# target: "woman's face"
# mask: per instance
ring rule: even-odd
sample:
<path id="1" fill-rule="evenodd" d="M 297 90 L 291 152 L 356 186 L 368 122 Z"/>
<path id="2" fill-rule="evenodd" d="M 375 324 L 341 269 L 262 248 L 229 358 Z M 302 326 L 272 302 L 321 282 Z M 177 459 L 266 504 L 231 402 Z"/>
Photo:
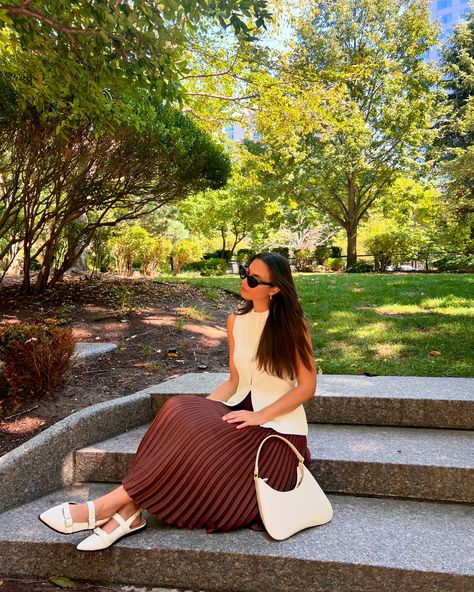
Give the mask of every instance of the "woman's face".
<path id="1" fill-rule="evenodd" d="M 270 294 L 274 292 L 275 288 L 272 286 L 260 284 L 254 288 L 250 288 L 248 285 L 247 278 L 244 278 L 241 283 L 241 293 L 242 297 L 248 300 L 255 300 L 269 298 Z M 260 259 L 254 259 L 248 268 L 248 274 L 253 276 L 262 281 L 267 282 L 271 282 L 270 269 L 264 261 Z"/>

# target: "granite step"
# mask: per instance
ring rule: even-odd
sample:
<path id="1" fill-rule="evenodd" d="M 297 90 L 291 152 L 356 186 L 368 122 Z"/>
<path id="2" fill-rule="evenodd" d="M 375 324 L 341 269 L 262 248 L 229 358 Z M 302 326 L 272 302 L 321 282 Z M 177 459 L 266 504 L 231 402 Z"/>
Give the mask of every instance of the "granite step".
<path id="1" fill-rule="evenodd" d="M 474 378 L 415 377 L 405 376 L 385 376 L 331 375 L 317 374 L 317 395 L 305 404 L 308 421 L 312 423 L 324 423 L 403 426 L 411 427 L 442 428 L 474 430 Z M 152 392 L 152 403 L 155 414 L 169 395 L 188 394 L 207 395 L 229 377 L 227 373 L 190 373 L 172 379 L 155 386 Z"/>
<path id="2" fill-rule="evenodd" d="M 36 518 L 44 510 L 65 501 L 84 501 L 104 494 L 112 489 L 111 484 L 83 483 L 58 490 L 0 515 L 0 574 L 4 577 L 19 575 L 46 578 L 59 575 L 102 582 L 181 588 L 208 591 L 277 592 L 381 592 L 466 592 L 474 587 L 473 540 L 474 514 L 466 504 L 456 504 L 329 495 L 334 511 L 333 521 L 325 525 L 303 531 L 284 541 L 274 541 L 266 533 L 243 529 L 226 533 L 209 534 L 202 530 L 191 530 L 162 525 L 157 517 L 143 512 L 149 526 L 140 533 L 120 540 L 107 550 L 92 553 L 78 552 L 75 547 L 89 532 L 62 535 L 47 527 Z"/>
<path id="3" fill-rule="evenodd" d="M 311 424 L 309 428 L 308 443 L 313 461 L 313 472 L 324 491 L 370 496 L 387 496 L 428 500 L 474 502 L 474 432 L 457 430 L 359 426 L 323 424 Z M 76 450 L 74 454 L 74 481 L 120 482 L 126 473 L 143 435 L 150 424 L 147 423 L 110 439 Z"/>

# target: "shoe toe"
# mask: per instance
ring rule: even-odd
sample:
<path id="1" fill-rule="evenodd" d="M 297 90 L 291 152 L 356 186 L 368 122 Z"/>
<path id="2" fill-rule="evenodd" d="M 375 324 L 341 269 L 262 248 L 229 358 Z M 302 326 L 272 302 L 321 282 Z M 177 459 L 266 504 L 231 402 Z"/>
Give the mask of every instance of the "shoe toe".
<path id="1" fill-rule="evenodd" d="M 39 517 L 43 522 L 52 528 L 59 531 L 64 531 L 64 519 L 61 511 L 61 507 L 62 506 L 58 505 L 47 510 L 41 513 Z"/>
<path id="2" fill-rule="evenodd" d="M 102 540 L 97 534 L 93 534 L 88 537 L 79 543 L 76 547 L 77 550 L 84 551 L 89 551 L 100 550 L 105 548 Z"/>

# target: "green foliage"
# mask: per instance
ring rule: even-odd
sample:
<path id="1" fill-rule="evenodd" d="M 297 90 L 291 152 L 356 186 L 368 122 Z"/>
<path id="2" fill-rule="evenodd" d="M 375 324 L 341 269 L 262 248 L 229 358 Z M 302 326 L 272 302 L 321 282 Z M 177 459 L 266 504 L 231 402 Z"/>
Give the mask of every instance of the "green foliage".
<path id="1" fill-rule="evenodd" d="M 432 260 L 431 263 L 437 270 L 445 272 L 451 271 L 474 272 L 474 255 L 447 255 L 443 257 L 436 259 Z"/>
<path id="2" fill-rule="evenodd" d="M 186 239 L 178 242 L 174 247 L 172 253 L 173 261 L 174 275 L 179 274 L 185 264 L 200 260 L 203 256 L 202 249 L 193 241 Z"/>
<path id="3" fill-rule="evenodd" d="M 309 248 L 302 248 L 294 251 L 293 255 L 295 260 L 295 266 L 298 271 L 306 271 L 310 269 L 308 269 L 312 253 Z"/>
<path id="4" fill-rule="evenodd" d="M 236 259 L 239 264 L 243 264 L 247 263 L 254 254 L 256 254 L 254 250 L 250 248 L 242 248 L 237 251 Z"/>
<path id="5" fill-rule="evenodd" d="M 124 273 L 131 275 L 134 269 L 141 269 L 145 275 L 150 275 L 161 267 L 166 261 L 170 255 L 172 250 L 172 244 L 169 239 L 158 237 L 153 237 L 143 228 L 137 225 L 133 225 L 124 228 L 114 236 L 109 239 L 109 246 L 111 255 L 114 260 L 116 270 L 120 273 Z"/>
<path id="6" fill-rule="evenodd" d="M 396 266 L 408 259 L 416 257 L 417 251 L 416 245 L 413 244 L 413 236 L 407 231 L 403 229 L 394 229 L 374 235 L 365 242 L 369 253 L 374 257 L 375 269 L 379 271 L 385 271 L 389 264 Z"/>
<path id="7" fill-rule="evenodd" d="M 226 249 L 224 250 L 217 250 L 213 252 L 208 252 L 203 255 L 204 260 L 205 259 L 213 259 L 217 258 L 225 260 L 227 262 L 229 262 L 232 254 L 230 250 Z"/>
<path id="8" fill-rule="evenodd" d="M 273 171 L 273 182 L 297 202 L 316 210 L 323 216 L 330 219 L 347 233 L 348 265 L 355 262 L 358 225 L 369 213 L 385 188 L 402 172 L 411 175 L 420 173 L 426 152 L 436 134 L 434 120 L 439 111 L 437 100 L 442 93 L 437 88 L 440 76 L 435 66 L 424 63 L 423 55 L 437 39 L 437 27 L 430 22 L 429 6 L 425 0 L 375 2 L 371 0 L 334 0 L 330 2 L 306 2 L 299 24 L 299 39 L 290 60 L 281 67 L 281 83 L 261 94 L 258 127 L 267 146 L 268 171 Z"/>
<path id="9" fill-rule="evenodd" d="M 96 125 L 120 121 L 139 122 L 129 100 L 144 89 L 160 101 L 177 101 L 183 98 L 182 80 L 189 72 L 186 49 L 194 40 L 191 34 L 205 22 L 210 27 L 218 25 L 233 30 L 236 35 L 250 40 L 256 29 L 263 26 L 270 16 L 266 0 L 230 0 L 215 2 L 204 0 L 181 2 L 174 0 L 152 2 L 148 0 L 91 2 L 64 0 L 48 0 L 40 4 L 0 2 L 0 68 L 13 76 L 15 89 L 23 104 L 32 106 L 45 118 L 49 116 L 60 119 L 58 129 L 91 121 Z"/>
<path id="10" fill-rule="evenodd" d="M 374 271 L 374 265 L 369 263 L 363 262 L 359 262 L 349 267 L 345 270 L 348 273 L 366 273 Z"/>
<path id="11" fill-rule="evenodd" d="M 474 45 L 474 10 L 471 10 L 466 19 L 457 24 L 449 43 L 442 52 L 442 63 L 445 76 L 444 85 L 447 92 L 446 105 L 449 113 L 440 123 L 441 137 L 438 143 L 442 149 L 441 172 L 447 179 L 445 185 L 446 201 L 459 223 L 468 224 L 470 228 L 470 237 L 474 238 Z"/>
<path id="12" fill-rule="evenodd" d="M 316 262 L 318 265 L 322 265 L 325 259 L 328 258 L 331 253 L 332 255 L 331 247 L 327 245 L 317 245 L 314 251 L 314 255 Z"/>
<path id="13" fill-rule="evenodd" d="M 72 329 L 58 327 L 51 323 L 25 324 L 21 323 L 5 327 L 0 330 L 0 360 L 4 362 L 3 375 L 8 383 L 10 396 L 21 398 L 40 398 L 48 394 L 52 394 L 62 381 L 64 374 L 70 365 L 75 345 Z"/>
<path id="14" fill-rule="evenodd" d="M 334 271 L 338 271 L 342 269 L 344 265 L 344 259 L 335 257 L 331 257 L 327 259 L 324 262 L 325 267 Z"/>
<path id="15" fill-rule="evenodd" d="M 202 276 L 220 275 L 224 275 L 227 271 L 228 263 L 226 259 L 214 257 L 215 258 L 210 258 L 203 261 L 200 267 L 200 271 Z"/>

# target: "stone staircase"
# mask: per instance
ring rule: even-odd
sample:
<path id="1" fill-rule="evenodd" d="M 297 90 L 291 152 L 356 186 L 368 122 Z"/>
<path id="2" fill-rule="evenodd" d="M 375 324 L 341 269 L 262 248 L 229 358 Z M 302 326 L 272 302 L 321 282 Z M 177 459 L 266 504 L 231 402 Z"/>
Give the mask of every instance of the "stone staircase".
<path id="1" fill-rule="evenodd" d="M 36 518 L 41 511 L 64 501 L 84 501 L 109 491 L 121 480 L 150 421 L 166 399 L 177 394 L 207 394 L 227 377 L 223 374 L 188 374 L 152 387 L 141 393 L 82 412 L 88 417 L 57 426 L 49 441 L 46 433 L 41 440 L 0 459 L 0 501 L 5 509 L 0 516 L 0 576 L 32 575 L 42 577 L 57 575 L 108 582 L 204 590 L 228 591 L 401 592 L 470 592 L 474 587 L 474 379 L 318 375 L 317 396 L 305 406 L 310 426 L 308 441 L 314 463 L 313 473 L 333 504 L 334 517 L 331 523 L 301 532 L 285 541 L 275 542 L 264 533 L 247 530 L 210 534 L 200 530 L 185 530 L 162 525 L 157 517 L 145 513 L 149 527 L 136 536 L 124 538 L 108 550 L 88 554 L 75 551 L 75 545 L 89 533 L 62 535 L 47 528 Z M 36 479 L 32 490 L 27 477 L 42 471 L 44 484 Z M 60 454 L 62 464 L 52 460 Z"/>

